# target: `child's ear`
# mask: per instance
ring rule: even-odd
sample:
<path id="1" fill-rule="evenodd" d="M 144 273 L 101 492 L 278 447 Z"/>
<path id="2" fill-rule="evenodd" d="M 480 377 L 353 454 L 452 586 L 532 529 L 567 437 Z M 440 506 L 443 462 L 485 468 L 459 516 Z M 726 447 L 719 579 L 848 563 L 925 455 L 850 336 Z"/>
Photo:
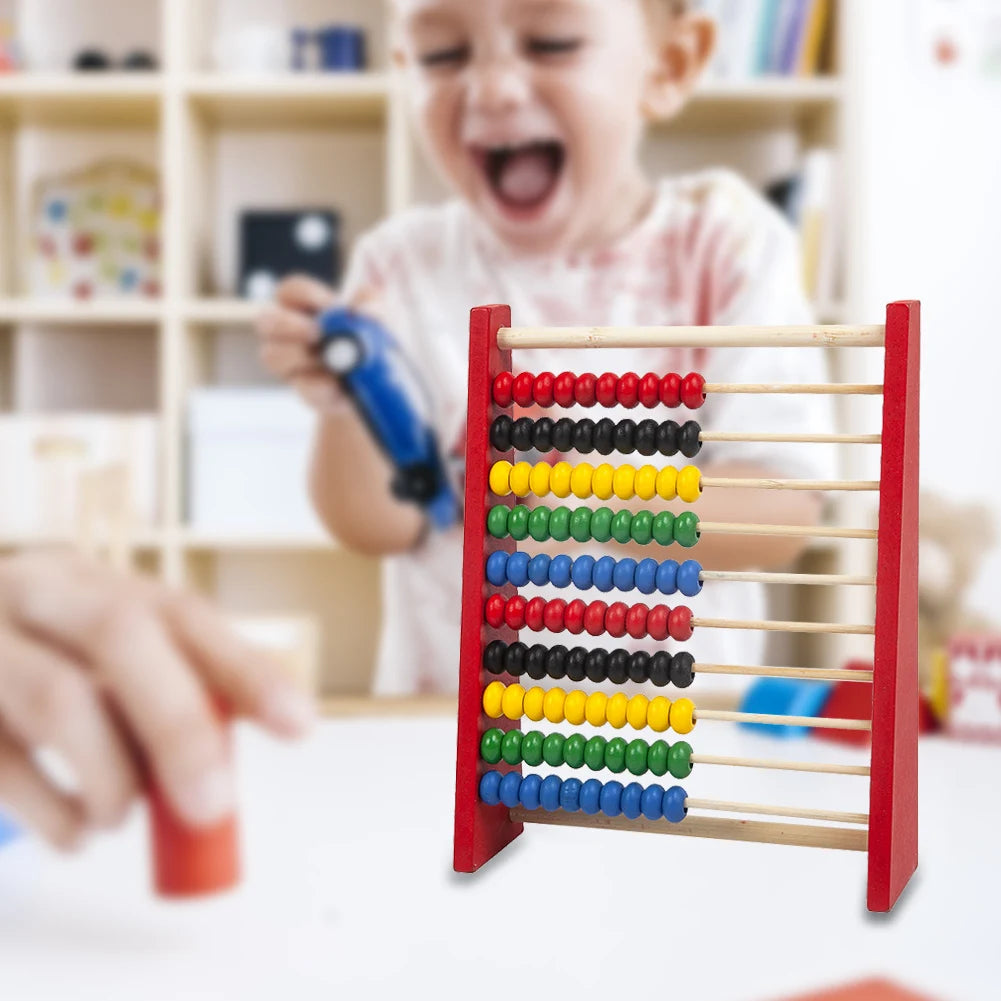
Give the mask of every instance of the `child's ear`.
<path id="1" fill-rule="evenodd" d="M 716 24 L 711 18 L 693 14 L 668 19 L 652 41 L 652 63 L 643 102 L 643 112 L 652 120 L 666 120 L 674 117 L 683 109 L 714 52 L 716 41 Z"/>

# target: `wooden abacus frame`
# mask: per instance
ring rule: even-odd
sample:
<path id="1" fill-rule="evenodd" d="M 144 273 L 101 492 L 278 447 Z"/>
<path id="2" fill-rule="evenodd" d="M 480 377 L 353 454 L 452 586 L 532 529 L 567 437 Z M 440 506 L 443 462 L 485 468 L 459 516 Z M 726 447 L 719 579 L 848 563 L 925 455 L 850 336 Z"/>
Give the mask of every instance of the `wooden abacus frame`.
<path id="1" fill-rule="evenodd" d="M 885 912 L 893 906 L 917 866 L 917 738 L 918 734 L 917 585 L 920 305 L 906 300 L 888 305 L 885 326 L 800 327 L 513 329 L 508 306 L 486 306 L 471 313 L 462 622 L 457 757 L 454 862 L 456 871 L 474 872 L 522 832 L 525 821 L 866 851 L 868 855 L 868 909 Z M 834 395 L 884 395 L 879 484 L 844 482 L 813 485 L 822 489 L 878 489 L 880 501 L 878 530 L 827 528 L 788 530 L 774 526 L 702 525 L 719 533 L 757 531 L 835 538 L 874 538 L 878 541 L 875 626 L 861 627 L 784 623 L 755 623 L 755 628 L 808 626 L 812 631 L 863 631 L 874 634 L 874 664 L 871 680 L 873 691 L 871 724 L 870 807 L 868 815 L 688 800 L 692 808 L 830 821 L 834 824 L 817 826 L 698 816 L 689 817 L 682 823 L 540 811 L 486 805 L 479 799 L 480 741 L 486 727 L 516 728 L 519 722 L 488 720 L 483 712 L 484 650 L 494 639 L 512 643 L 518 635 L 509 628 L 492 629 L 485 621 L 487 596 L 498 591 L 485 582 L 484 563 L 493 551 L 515 552 L 512 539 L 498 540 L 486 531 L 491 466 L 510 456 L 493 450 L 489 432 L 494 418 L 510 411 L 495 405 L 491 389 L 498 374 L 512 371 L 512 350 L 538 348 L 673 347 L 882 347 L 885 352 L 883 385 L 741 386 L 706 385 L 706 392 L 819 393 Z M 767 722 L 870 730 L 870 724 L 844 720 L 765 718 Z M 845 673 L 761 668 L 725 672 L 830 678 Z M 774 768 L 782 763 L 720 760 L 716 762 Z M 741 714 L 701 713 L 700 718 L 739 719 Z M 863 583 L 862 578 L 828 578 L 825 583 Z M 834 772 L 838 768 L 804 765 L 801 770 Z M 862 823 L 861 830 L 832 825 L 838 823 Z M 780 481 L 761 481 L 757 486 L 782 486 Z M 822 436 L 823 440 L 849 440 L 844 436 Z M 514 596 L 510 584 L 499 593 Z M 776 580 L 789 575 L 759 575 Z M 499 771 L 518 770 L 502 763 Z"/>

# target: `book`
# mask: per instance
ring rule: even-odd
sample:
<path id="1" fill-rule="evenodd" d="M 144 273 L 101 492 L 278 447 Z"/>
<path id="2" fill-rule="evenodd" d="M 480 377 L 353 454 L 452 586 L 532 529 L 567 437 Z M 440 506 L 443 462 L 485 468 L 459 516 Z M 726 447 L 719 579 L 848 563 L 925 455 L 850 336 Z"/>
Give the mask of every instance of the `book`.
<path id="1" fill-rule="evenodd" d="M 803 42 L 801 46 L 797 71 L 799 75 L 808 76 L 814 75 L 818 72 L 828 32 L 831 10 L 830 0 L 812 0 L 811 8 L 805 24 Z"/>

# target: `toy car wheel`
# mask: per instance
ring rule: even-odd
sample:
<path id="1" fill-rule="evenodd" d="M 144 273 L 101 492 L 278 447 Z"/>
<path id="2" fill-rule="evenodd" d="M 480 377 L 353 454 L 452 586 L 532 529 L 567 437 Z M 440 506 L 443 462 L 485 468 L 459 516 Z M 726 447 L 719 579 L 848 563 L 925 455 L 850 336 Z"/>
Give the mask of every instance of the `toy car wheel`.
<path id="1" fill-rule="evenodd" d="M 363 352 L 361 344 L 358 339 L 349 334 L 342 334 L 334 337 L 327 341 L 322 350 L 323 359 L 326 366 L 333 374 L 343 376 L 350 374 L 363 362 Z"/>

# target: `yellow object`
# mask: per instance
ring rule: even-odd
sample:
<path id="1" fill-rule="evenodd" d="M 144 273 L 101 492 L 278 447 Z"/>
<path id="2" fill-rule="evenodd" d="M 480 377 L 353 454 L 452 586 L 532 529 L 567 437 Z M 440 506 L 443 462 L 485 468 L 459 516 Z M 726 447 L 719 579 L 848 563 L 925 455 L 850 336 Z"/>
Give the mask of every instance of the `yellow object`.
<path id="1" fill-rule="evenodd" d="M 576 690 L 569 693 L 566 698 L 564 705 L 564 711 L 567 722 L 573 725 L 578 726 L 584 723 L 586 716 L 586 711 L 587 695 L 582 691 Z"/>
<path id="2" fill-rule="evenodd" d="M 554 495 L 561 499 L 569 497 L 571 492 L 571 481 L 573 469 L 570 463 L 563 461 L 556 464 L 552 469 L 550 477 L 550 487 Z"/>
<path id="3" fill-rule="evenodd" d="M 591 497 L 595 470 L 592 464 L 585 462 L 574 467 L 571 479 L 571 489 L 576 498 L 587 499 Z"/>
<path id="4" fill-rule="evenodd" d="M 618 692 L 609 699 L 606 708 L 606 717 L 609 724 L 616 729 L 620 729 L 624 727 L 626 723 L 628 705 L 629 699 L 623 692 Z"/>
<path id="5" fill-rule="evenodd" d="M 643 501 L 652 501 L 657 495 L 657 480 L 659 471 L 653 465 L 644 465 L 637 473 L 635 481 L 635 492 Z"/>
<path id="6" fill-rule="evenodd" d="M 938 648 L 933 651 L 931 659 L 931 686 L 928 695 L 930 707 L 937 720 L 943 723 L 947 721 L 949 713 L 949 672 L 950 664 L 948 652 L 943 648 Z"/>
<path id="7" fill-rule="evenodd" d="M 510 473 L 510 491 L 520 498 L 528 497 L 531 492 L 530 481 L 532 470 L 532 465 L 527 462 L 523 461 L 515 464 Z"/>
<path id="8" fill-rule="evenodd" d="M 547 463 L 541 462 L 535 465 L 532 470 L 529 481 L 530 490 L 532 494 L 538 497 L 546 497 L 550 491 L 551 468 Z"/>
<path id="9" fill-rule="evenodd" d="M 627 711 L 627 721 L 634 729 L 639 730 L 647 727 L 647 714 L 650 700 L 642 694 L 638 694 L 629 699 Z"/>
<path id="10" fill-rule="evenodd" d="M 657 477 L 656 484 L 657 493 L 660 498 L 666 501 L 674 501 L 677 497 L 678 471 L 674 466 L 667 466 L 660 470 Z"/>
<path id="11" fill-rule="evenodd" d="M 615 470 L 613 466 L 607 463 L 603 463 L 596 468 L 592 480 L 592 489 L 594 496 L 602 500 L 610 500 L 614 493 L 614 489 L 613 484 L 614 480 Z"/>
<path id="12" fill-rule="evenodd" d="M 505 717 L 512 721 L 520 720 L 524 712 L 525 689 L 519 684 L 511 684 L 504 692 L 502 698 L 502 710 Z"/>
<path id="13" fill-rule="evenodd" d="M 606 714 L 608 701 L 607 695 L 601 692 L 594 692 L 587 696 L 585 711 L 586 720 L 591 726 L 599 727 L 604 725 L 607 718 Z"/>
<path id="14" fill-rule="evenodd" d="M 499 719 L 503 714 L 503 710 L 502 705 L 505 692 L 505 687 L 502 682 L 496 681 L 488 685 L 483 694 L 483 709 L 485 714 L 492 719 Z"/>
<path id="15" fill-rule="evenodd" d="M 827 31 L 830 13 L 830 0 L 818 0 L 813 5 L 803 36 L 803 41 L 801 49 L 798 70 L 799 76 L 813 76 L 818 71 L 825 38 Z"/>
<path id="16" fill-rule="evenodd" d="M 689 698 L 682 698 L 672 703 L 670 714 L 670 724 L 674 731 L 680 735 L 686 735 L 694 729 L 695 721 L 694 717 L 695 711 L 695 704 Z"/>
<path id="17" fill-rule="evenodd" d="M 625 500 L 631 500 L 635 495 L 635 486 L 636 470 L 631 464 L 626 464 L 617 468 L 614 474 L 613 486 L 615 495 L 620 499 Z"/>
<path id="18" fill-rule="evenodd" d="M 548 693 L 540 687 L 535 686 L 526 693 L 524 701 L 524 713 L 527 718 L 534 722 L 539 722 L 545 718 L 544 701 Z"/>
<path id="19" fill-rule="evenodd" d="M 499 497 L 506 497 L 511 493 L 510 478 L 513 467 L 511 463 L 507 461 L 499 461 L 493 465 L 490 472 L 489 483 L 492 493 Z"/>
<path id="20" fill-rule="evenodd" d="M 687 466 L 678 473 L 678 482 L 677 487 L 679 497 L 686 503 L 695 503 L 701 495 L 702 490 L 700 470 L 694 466 Z"/>
<path id="21" fill-rule="evenodd" d="M 557 724 L 563 722 L 565 715 L 564 709 L 567 693 L 561 688 L 557 687 L 546 691 L 544 698 L 543 707 L 545 718 L 552 723 Z"/>
<path id="22" fill-rule="evenodd" d="M 658 696 L 651 700 L 647 712 L 647 725 L 656 732 L 666 732 L 670 727 L 670 720 L 672 705 L 670 700 L 662 696 Z"/>

